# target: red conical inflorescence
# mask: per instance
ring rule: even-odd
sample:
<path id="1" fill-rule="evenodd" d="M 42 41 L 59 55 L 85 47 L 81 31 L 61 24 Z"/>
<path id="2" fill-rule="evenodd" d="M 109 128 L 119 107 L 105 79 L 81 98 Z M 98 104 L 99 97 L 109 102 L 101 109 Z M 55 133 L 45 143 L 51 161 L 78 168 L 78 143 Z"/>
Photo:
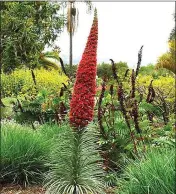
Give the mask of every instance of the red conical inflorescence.
<path id="1" fill-rule="evenodd" d="M 82 128 L 86 126 L 91 120 L 92 122 L 94 111 L 94 106 L 96 90 L 96 83 L 97 61 L 97 53 L 98 31 L 98 23 L 96 9 L 93 22 L 88 39 L 82 58 L 79 64 L 76 76 L 76 83 L 75 81 L 72 97 L 70 104 L 70 121 L 71 125 L 77 128 Z"/>

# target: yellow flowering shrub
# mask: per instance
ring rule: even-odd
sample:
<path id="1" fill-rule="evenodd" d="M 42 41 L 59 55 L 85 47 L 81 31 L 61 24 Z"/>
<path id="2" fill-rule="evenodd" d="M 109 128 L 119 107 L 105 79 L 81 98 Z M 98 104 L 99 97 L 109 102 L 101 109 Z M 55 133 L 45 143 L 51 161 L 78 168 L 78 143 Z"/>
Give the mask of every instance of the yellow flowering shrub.
<path id="1" fill-rule="evenodd" d="M 14 96 L 19 96 L 32 95 L 36 93 L 36 87 L 39 92 L 41 89 L 45 89 L 49 92 L 51 91 L 60 92 L 61 87 L 63 86 L 62 83 L 66 84 L 67 86 L 68 77 L 64 74 L 55 70 L 51 70 L 39 69 L 34 70 L 35 77 L 37 85 L 35 86 L 34 82 L 32 78 L 31 70 L 19 69 L 17 70 L 16 70 L 12 73 L 7 75 L 7 74 L 2 73 L 1 78 L 1 89 L 2 95 L 3 97 Z"/>
<path id="2" fill-rule="evenodd" d="M 156 88 L 161 88 L 163 90 L 168 90 L 173 89 L 174 92 L 175 84 L 175 78 L 171 76 L 166 76 L 168 77 L 163 76 L 159 76 L 158 79 L 153 79 L 153 77 L 152 76 L 148 76 L 147 74 L 147 76 L 141 75 L 139 73 L 139 76 L 137 80 L 137 84 L 140 86 L 144 85 L 145 86 L 149 86 L 149 85 L 152 79 L 153 81 L 153 87 Z"/>
<path id="3" fill-rule="evenodd" d="M 147 94 L 148 92 L 148 87 L 152 79 L 153 81 L 152 85 L 156 93 L 156 97 L 155 100 L 162 100 L 162 97 L 166 102 L 170 103 L 174 103 L 175 99 L 175 78 L 171 76 L 163 77 L 165 76 L 159 76 L 158 79 L 153 79 L 153 77 L 151 76 L 147 76 L 139 75 L 137 82 L 137 88 L 143 92 L 143 94 Z"/>

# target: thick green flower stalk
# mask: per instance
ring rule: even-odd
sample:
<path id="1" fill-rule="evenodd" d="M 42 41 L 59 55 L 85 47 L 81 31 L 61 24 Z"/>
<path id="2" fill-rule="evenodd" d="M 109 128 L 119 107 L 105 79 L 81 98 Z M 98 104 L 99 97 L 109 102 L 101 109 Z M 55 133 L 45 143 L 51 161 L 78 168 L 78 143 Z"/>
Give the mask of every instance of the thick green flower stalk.
<path id="1" fill-rule="evenodd" d="M 85 127 L 93 119 L 95 98 L 94 100 L 94 98 L 96 93 L 96 83 L 97 61 L 97 54 L 98 32 L 98 24 L 97 13 L 95 9 L 95 13 L 93 23 L 91 29 L 85 49 L 80 62 L 78 68 L 76 76 L 76 81 L 75 83 L 71 101 L 70 104 L 70 124 L 78 129 Z"/>

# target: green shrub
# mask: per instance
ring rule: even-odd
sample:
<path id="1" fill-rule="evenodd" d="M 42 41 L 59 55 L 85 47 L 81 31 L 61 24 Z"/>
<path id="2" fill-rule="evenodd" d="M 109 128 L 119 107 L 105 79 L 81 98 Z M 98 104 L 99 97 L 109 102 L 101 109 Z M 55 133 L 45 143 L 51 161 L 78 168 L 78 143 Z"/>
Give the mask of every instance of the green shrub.
<path id="1" fill-rule="evenodd" d="M 76 77 L 76 73 L 78 66 L 78 64 L 73 64 L 72 69 L 72 76 L 75 77 Z M 71 71 L 70 70 L 70 65 L 69 64 L 65 64 L 65 66 L 64 64 L 65 70 L 68 76 L 69 74 L 70 76 Z"/>
<path id="2" fill-rule="evenodd" d="M 42 69 L 35 69 L 34 72 L 36 82 L 36 86 L 35 87 L 34 81 L 32 77 L 31 71 L 27 69 L 19 69 L 14 71 L 10 74 L 6 74 L 2 73 L 1 78 L 2 84 L 2 88 L 1 92 L 3 97 L 14 97 L 18 96 L 35 95 L 36 93 L 36 87 L 38 91 L 42 89 L 44 89 L 48 91 L 49 92 L 60 92 L 61 87 L 63 87 L 62 83 L 66 84 L 67 86 L 68 77 L 61 73 L 61 72 L 54 70 L 47 70 L 40 68 Z"/>
<path id="3" fill-rule="evenodd" d="M 44 165 L 49 151 L 49 144 L 43 140 L 42 136 L 37 132 L 33 131 L 29 128 L 25 126 L 21 126 L 14 123 L 10 123 L 2 124 L 1 138 L 1 177 L 0 175 L 1 182 L 23 184 L 21 185 L 25 186 L 29 184 L 37 183 L 41 182 L 43 178 L 41 174 L 47 170 L 46 166 Z"/>
<path id="4" fill-rule="evenodd" d="M 171 75 L 173 74 L 168 71 L 170 70 L 164 69 L 156 69 L 155 65 L 153 64 L 149 64 L 145 66 L 142 66 L 139 71 L 139 73 L 143 76 L 148 76 L 146 75 L 154 77 L 152 78 L 154 79 L 158 79 L 160 75 L 161 76 L 166 76 Z"/>
<path id="5" fill-rule="evenodd" d="M 69 127 L 67 130 L 61 132 L 52 151 L 49 163 L 50 171 L 46 175 L 46 182 L 45 186 L 47 190 L 46 194 L 66 194 L 64 193 L 71 194 L 75 193 L 84 194 L 88 194 L 90 193 L 95 194 L 99 193 L 103 194 L 105 186 L 104 183 L 104 173 L 100 165 L 101 158 L 98 153 L 97 137 L 95 133 L 90 128 L 84 132 L 76 133 L 72 131 Z"/>
<path id="6" fill-rule="evenodd" d="M 23 98 L 25 99 L 16 100 L 16 103 L 14 103 L 13 110 L 15 114 L 14 113 L 14 118 L 18 123 L 23 124 L 31 124 L 37 121 L 40 124 L 48 123 L 49 122 L 58 123 L 65 119 L 68 109 L 69 103 L 68 92 L 66 91 L 62 88 L 62 92 L 56 92 L 50 93 L 46 90 L 44 90 L 38 91 L 38 94 L 34 97 L 35 96 L 30 96 Z"/>
<path id="7" fill-rule="evenodd" d="M 109 79 L 113 79 L 112 67 L 113 66 L 109 63 L 110 64 L 106 63 L 103 62 L 102 64 L 98 64 L 97 69 L 97 73 L 98 77 L 104 78 L 105 77 Z M 123 77 L 124 77 L 125 73 L 128 68 L 128 66 L 126 62 L 125 62 L 119 61 L 121 62 L 115 63 L 115 65 L 116 69 L 120 76 Z"/>
<path id="8" fill-rule="evenodd" d="M 1 117 L 2 119 L 7 118 L 12 118 L 14 115 L 13 109 L 12 102 L 16 102 L 16 99 L 15 98 L 7 97 L 8 98 L 4 98 L 3 97 L 2 102 L 5 106 L 6 107 L 1 106 L 0 113 L 1 111 Z"/>
<path id="9" fill-rule="evenodd" d="M 146 155 L 146 159 L 138 160 L 136 160 L 130 163 L 127 167 L 123 176 L 119 181 L 118 183 L 119 189 L 117 192 L 119 194 L 157 194 L 161 193 L 162 194 L 174 194 L 174 187 L 175 183 L 174 174 L 174 155 L 175 157 L 174 149 L 171 150 L 167 149 L 157 149 L 155 148 Z"/>

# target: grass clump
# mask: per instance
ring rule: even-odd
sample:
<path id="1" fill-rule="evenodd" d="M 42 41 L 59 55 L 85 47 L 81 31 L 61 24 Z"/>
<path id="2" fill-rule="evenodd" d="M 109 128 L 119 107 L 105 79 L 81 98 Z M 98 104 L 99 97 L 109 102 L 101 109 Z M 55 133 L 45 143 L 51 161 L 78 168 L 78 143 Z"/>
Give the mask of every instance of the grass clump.
<path id="1" fill-rule="evenodd" d="M 13 183 L 20 184 L 24 186 L 31 184 L 41 183 L 43 179 L 42 173 L 46 171 L 47 169 L 45 165 L 45 161 L 47 157 L 49 150 L 49 146 L 47 142 L 43 140 L 42 135 L 35 131 L 32 131 L 30 128 L 13 123 L 3 123 L 1 130 L 1 172 L 0 181 L 6 183 Z"/>
<path id="2" fill-rule="evenodd" d="M 69 127 L 69 123 L 65 122 L 62 123 L 62 124 L 58 126 L 57 124 L 49 123 L 44 124 L 39 127 L 39 130 L 41 134 L 42 134 L 45 139 L 50 140 L 53 142 L 54 139 L 57 138 L 61 131 L 64 131 L 68 129 Z"/>
<path id="3" fill-rule="evenodd" d="M 118 181 L 118 187 L 117 194 L 160 194 L 158 193 L 165 194 L 174 194 L 174 187 L 175 183 L 174 174 L 174 158 L 175 152 L 174 154 L 174 149 L 154 149 L 152 150 L 146 154 L 146 159 L 132 161 L 127 167 L 124 174 L 123 175 Z"/>

